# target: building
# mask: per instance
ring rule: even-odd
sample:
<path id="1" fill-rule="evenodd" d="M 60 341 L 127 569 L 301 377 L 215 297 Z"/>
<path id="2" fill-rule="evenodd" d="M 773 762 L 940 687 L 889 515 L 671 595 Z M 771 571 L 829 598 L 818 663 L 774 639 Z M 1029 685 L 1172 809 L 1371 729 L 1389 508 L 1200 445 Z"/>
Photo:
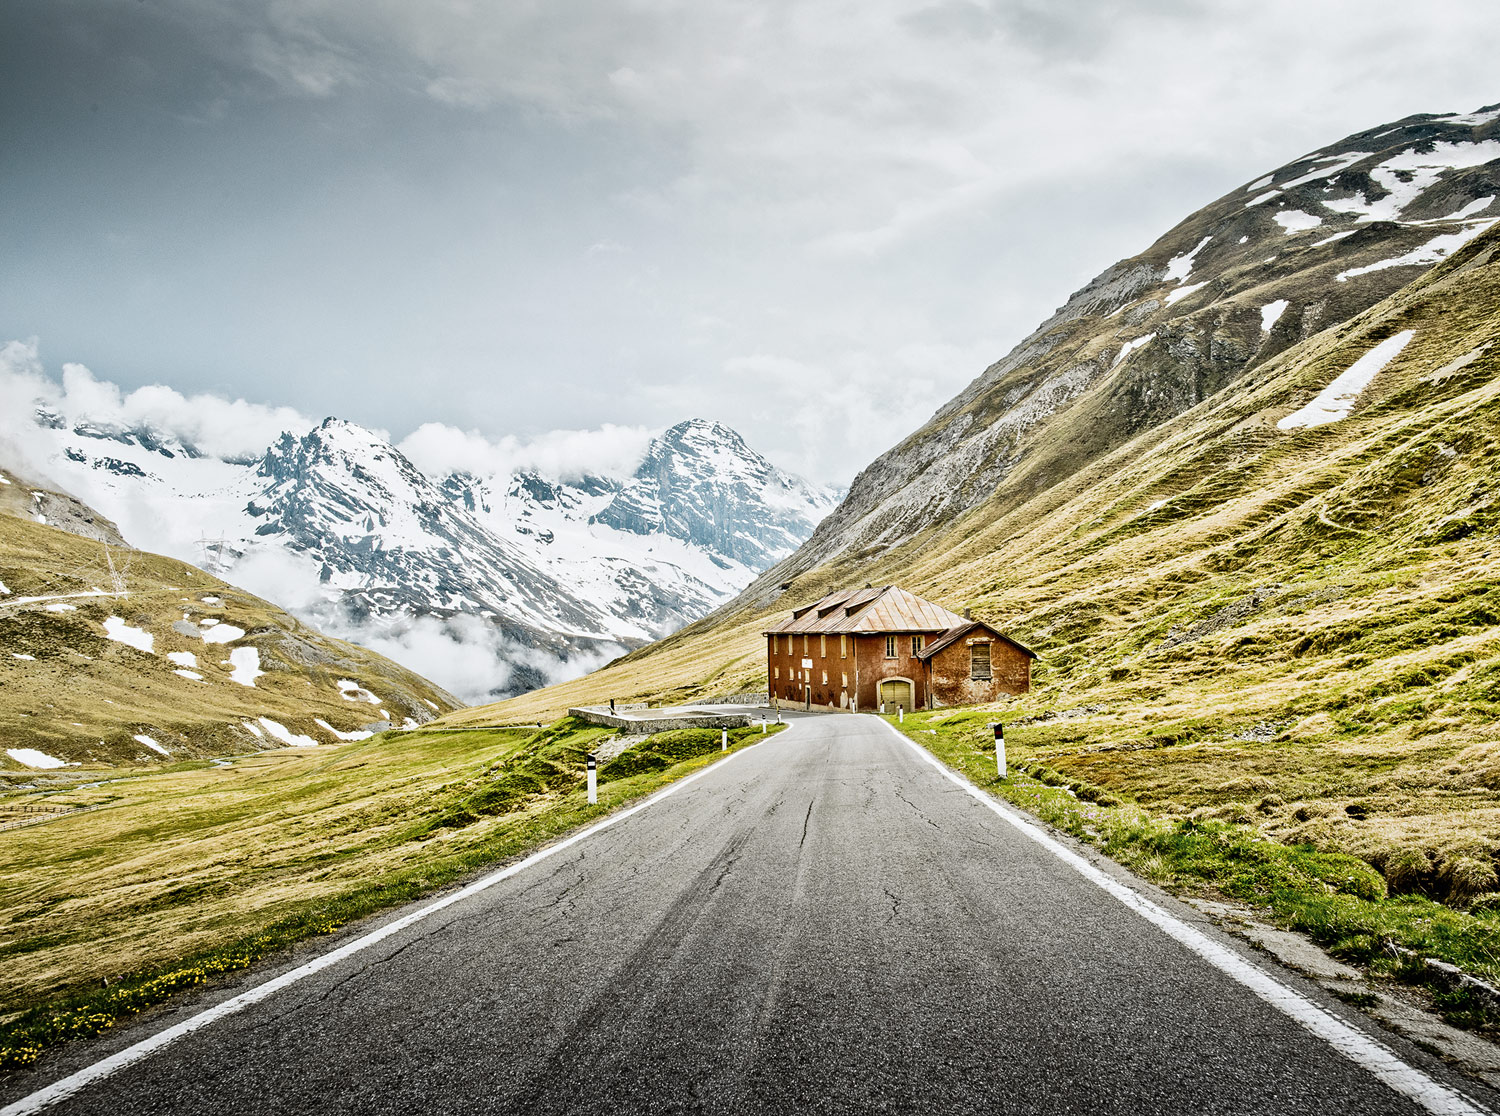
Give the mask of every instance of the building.
<path id="1" fill-rule="evenodd" d="M 988 624 L 959 615 L 895 586 L 838 592 L 796 610 L 781 625 L 766 631 L 769 694 L 782 704 L 822 709 L 874 710 L 901 708 L 909 710 L 984 703 L 1028 691 L 1033 652 Z"/>

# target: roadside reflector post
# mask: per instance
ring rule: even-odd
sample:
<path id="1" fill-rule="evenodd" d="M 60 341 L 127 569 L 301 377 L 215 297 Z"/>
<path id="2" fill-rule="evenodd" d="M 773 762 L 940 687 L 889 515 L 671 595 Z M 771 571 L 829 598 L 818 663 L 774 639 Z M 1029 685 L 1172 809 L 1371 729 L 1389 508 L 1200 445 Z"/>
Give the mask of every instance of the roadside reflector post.
<path id="1" fill-rule="evenodd" d="M 721 751 L 727 751 L 727 741 L 728 737 L 727 728 L 721 728 Z"/>
<path id="2" fill-rule="evenodd" d="M 1007 778 L 1007 767 L 1006 750 L 1004 734 L 1004 725 L 1000 722 L 991 722 L 990 726 L 993 732 L 998 779 L 1003 780 Z"/>
<path id="3" fill-rule="evenodd" d="M 885 703 L 881 702 L 879 706 L 879 710 L 881 715 L 885 715 Z"/>
<path id="4" fill-rule="evenodd" d="M 598 799 L 597 792 L 597 757 L 591 752 L 587 757 L 587 787 L 588 803 L 592 805 L 597 804 Z"/>
<path id="5" fill-rule="evenodd" d="M 898 723 L 904 723 L 904 706 L 898 704 Z"/>
<path id="6" fill-rule="evenodd" d="M 761 722 L 762 726 L 762 733 L 765 734 L 767 733 L 767 720 L 763 717 Z"/>

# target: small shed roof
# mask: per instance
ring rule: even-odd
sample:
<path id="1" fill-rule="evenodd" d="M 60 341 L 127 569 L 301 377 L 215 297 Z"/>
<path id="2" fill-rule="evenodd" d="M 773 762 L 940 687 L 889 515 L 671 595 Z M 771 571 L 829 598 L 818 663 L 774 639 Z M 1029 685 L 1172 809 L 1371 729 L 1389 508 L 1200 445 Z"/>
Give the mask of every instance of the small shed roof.
<path id="1" fill-rule="evenodd" d="M 948 630 L 917 653 L 918 659 L 929 660 L 934 655 L 977 630 L 984 630 L 994 637 L 1008 642 L 1033 660 L 1038 657 L 1034 651 L 1012 638 L 983 622 L 970 620 Z"/>
<path id="2" fill-rule="evenodd" d="M 970 622 L 955 613 L 896 586 L 857 590 L 844 590 L 831 594 L 812 604 L 797 609 L 781 624 L 768 630 L 763 634 L 848 634 L 902 632 L 942 632 Z"/>

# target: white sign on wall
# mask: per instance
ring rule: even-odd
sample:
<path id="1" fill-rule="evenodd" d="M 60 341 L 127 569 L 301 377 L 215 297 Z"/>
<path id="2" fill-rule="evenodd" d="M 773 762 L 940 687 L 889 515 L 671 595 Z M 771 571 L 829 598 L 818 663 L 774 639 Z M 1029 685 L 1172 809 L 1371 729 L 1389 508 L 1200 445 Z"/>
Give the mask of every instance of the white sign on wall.
<path id="1" fill-rule="evenodd" d="M 813 667 L 813 660 L 809 658 L 803 658 L 801 661 L 801 665 L 804 669 Z"/>

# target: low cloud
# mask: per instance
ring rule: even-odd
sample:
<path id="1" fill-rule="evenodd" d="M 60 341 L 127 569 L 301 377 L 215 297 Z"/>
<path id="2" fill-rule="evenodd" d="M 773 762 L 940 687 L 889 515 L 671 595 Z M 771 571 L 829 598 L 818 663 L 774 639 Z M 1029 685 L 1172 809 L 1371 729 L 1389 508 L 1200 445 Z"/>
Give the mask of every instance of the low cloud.
<path id="1" fill-rule="evenodd" d="M 526 440 L 507 435 L 495 441 L 476 431 L 465 431 L 440 423 L 424 423 L 399 443 L 397 448 L 429 476 L 440 477 L 457 471 L 486 477 L 532 470 L 546 477 L 573 480 L 591 474 L 619 479 L 628 477 L 639 466 L 654 432 L 645 426 L 624 426 L 607 423 L 593 430 L 555 430 Z"/>
<path id="2" fill-rule="evenodd" d="M 60 413 L 70 425 L 82 422 L 148 428 L 158 436 L 173 437 L 211 457 L 240 462 L 257 457 L 286 430 L 301 434 L 316 424 L 294 408 L 259 404 L 205 393 L 187 396 L 166 385 L 148 385 L 126 392 L 110 381 L 98 379 L 87 366 L 77 363 L 63 363 L 60 383 L 46 374 L 36 338 L 24 341 L 12 340 L 0 347 L 0 390 L 7 402 L 0 430 L 15 440 L 36 442 L 17 433 L 36 429 L 32 420 L 34 405 L 45 405 Z"/>
<path id="3" fill-rule="evenodd" d="M 540 685 L 563 681 L 586 674 L 626 651 L 623 646 L 607 645 L 594 652 L 572 654 L 567 661 L 510 640 L 497 628 L 475 615 L 370 617 L 357 614 L 322 582 L 317 564 L 306 556 L 269 548 L 251 550 L 220 576 L 276 604 L 319 630 L 376 652 L 426 678 L 470 704 L 488 703 Z"/>

